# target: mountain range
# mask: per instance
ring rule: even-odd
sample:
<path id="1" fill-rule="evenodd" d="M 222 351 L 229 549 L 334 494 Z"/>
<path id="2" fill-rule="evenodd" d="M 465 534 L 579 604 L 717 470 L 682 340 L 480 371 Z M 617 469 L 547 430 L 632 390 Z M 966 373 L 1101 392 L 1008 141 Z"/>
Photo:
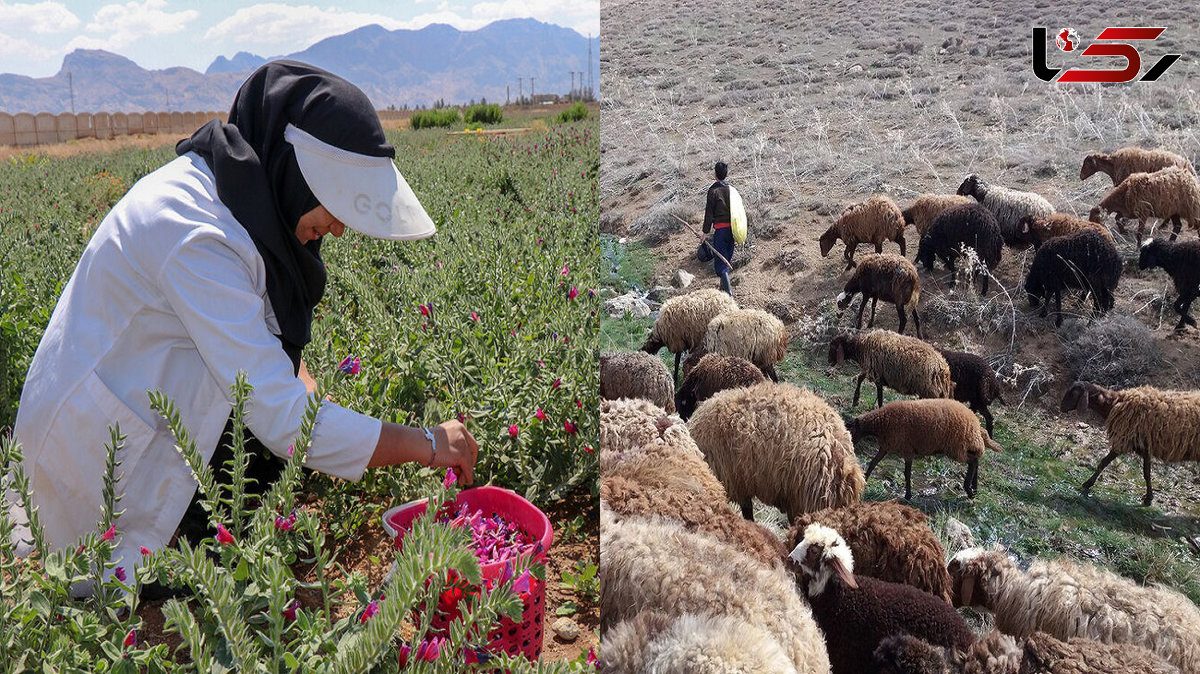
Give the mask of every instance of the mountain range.
<path id="1" fill-rule="evenodd" d="M 505 101 L 507 85 L 512 99 L 518 98 L 518 77 L 523 79 L 524 93 L 530 95 L 529 77 L 535 78 L 535 93 L 566 93 L 571 87 L 573 73 L 588 73 L 588 39 L 573 30 L 531 19 L 507 19 L 473 31 L 461 31 L 446 24 L 433 24 L 417 30 L 390 30 L 371 24 L 318 42 L 301 51 L 277 57 L 300 60 L 326 69 L 360 86 L 378 108 L 428 106 L 439 100 L 449 103 L 465 103 L 471 100 Z M 231 58 L 217 57 L 204 73 L 185 67 L 146 70 L 127 58 L 106 51 L 77 49 L 65 56 L 59 73 L 45 79 L 0 73 L 0 112 L 70 112 L 72 88 L 76 112 L 226 111 L 242 81 L 254 69 L 269 59 L 241 51 Z M 591 44 L 594 84 L 598 90 L 599 54 L 598 43 Z"/>

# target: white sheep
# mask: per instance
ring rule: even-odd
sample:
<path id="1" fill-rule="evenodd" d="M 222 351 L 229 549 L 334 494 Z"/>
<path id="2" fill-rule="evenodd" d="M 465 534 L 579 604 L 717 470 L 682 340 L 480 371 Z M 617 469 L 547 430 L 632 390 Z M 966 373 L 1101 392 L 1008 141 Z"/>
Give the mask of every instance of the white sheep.
<path id="1" fill-rule="evenodd" d="M 1048 216 L 1054 213 L 1054 208 L 1050 202 L 1036 193 L 1017 190 L 987 183 L 973 174 L 967 177 L 957 190 L 958 195 L 973 196 L 995 216 L 1000 227 L 1002 237 L 1007 245 L 1014 246 L 1020 245 L 1019 227 L 1021 219 L 1026 216 Z"/>
<path id="2" fill-rule="evenodd" d="M 755 364 L 768 377 L 775 381 L 779 381 L 774 365 L 785 358 L 788 344 L 788 335 L 782 321 L 768 312 L 756 309 L 736 309 L 723 312 L 712 319 L 708 324 L 704 338 L 703 347 L 706 353 L 714 353 L 742 358 Z"/>
<path id="3" fill-rule="evenodd" d="M 674 379 L 678 380 L 681 355 L 701 345 L 710 322 L 716 315 L 739 308 L 737 304 L 730 295 L 720 290 L 708 288 L 670 298 L 663 303 L 656 321 L 641 350 L 652 355 L 657 353 L 665 345 L 675 356 Z"/>
<path id="4" fill-rule="evenodd" d="M 721 391 L 700 405 L 687 424 L 691 435 L 731 500 L 739 504 L 746 519 L 753 519 L 752 501 L 754 497 L 783 511 L 790 520 L 801 513 L 858 502 L 865 483 L 847 431 L 840 415 L 818 396 L 807 390 L 785 383 L 764 382 L 753 386 Z"/>
<path id="5" fill-rule="evenodd" d="M 622 398 L 642 398 L 662 408 L 668 413 L 674 413 L 674 384 L 670 372 L 657 356 L 638 351 L 629 353 L 625 352 L 604 352 L 599 355 L 599 386 L 601 398 L 612 400 Z"/>
<path id="6" fill-rule="evenodd" d="M 602 474 L 611 467 L 631 458 L 642 456 L 653 456 L 662 458 L 679 455 L 688 455 L 702 460 L 702 455 L 691 437 L 685 424 L 677 416 L 667 415 L 665 411 L 642 399 L 621 399 L 616 401 L 600 400 L 600 407 L 597 450 L 599 469 Z"/>
<path id="7" fill-rule="evenodd" d="M 734 617 L 686 614 L 675 617 L 656 611 L 643 611 L 634 618 L 621 622 L 607 632 L 599 645 L 597 656 L 599 670 L 609 674 L 794 674 L 796 670 L 776 638 L 758 626 Z"/>
<path id="8" fill-rule="evenodd" d="M 985 607 L 995 616 L 997 630 L 1021 638 L 1040 630 L 1062 640 L 1080 637 L 1111 643 L 1135 644 L 1153 651 L 1186 672 L 1200 672 L 1200 610 L 1180 593 L 1163 586 L 1142 586 L 1129 579 L 1093 566 L 1066 560 L 1034 560 L 1024 572 L 1002 549 L 970 548 L 957 553 L 948 565 L 956 605 Z"/>

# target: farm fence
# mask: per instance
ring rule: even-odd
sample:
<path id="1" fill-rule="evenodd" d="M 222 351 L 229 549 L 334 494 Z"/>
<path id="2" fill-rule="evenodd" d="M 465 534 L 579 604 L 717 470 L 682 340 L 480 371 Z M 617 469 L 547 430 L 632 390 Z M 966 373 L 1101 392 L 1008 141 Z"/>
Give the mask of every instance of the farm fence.
<path id="1" fill-rule="evenodd" d="M 0 146 L 17 146 L 22 147 L 64 142 L 84 138 L 108 139 L 123 135 L 164 133 L 188 135 L 213 118 L 227 119 L 226 112 L 177 112 L 118 113 L 63 113 L 56 115 L 49 113 L 20 113 L 16 114 L 0 113 Z"/>

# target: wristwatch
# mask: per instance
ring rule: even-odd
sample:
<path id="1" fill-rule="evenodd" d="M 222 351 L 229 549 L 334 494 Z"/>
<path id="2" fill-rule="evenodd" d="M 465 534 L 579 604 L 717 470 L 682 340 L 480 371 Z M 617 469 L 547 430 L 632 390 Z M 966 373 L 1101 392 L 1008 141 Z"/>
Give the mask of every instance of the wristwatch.
<path id="1" fill-rule="evenodd" d="M 437 449 L 436 440 L 434 435 L 430 428 L 424 427 L 423 429 L 425 438 L 430 441 L 432 450 L 431 458 L 426 467 L 432 467 L 436 457 Z"/>

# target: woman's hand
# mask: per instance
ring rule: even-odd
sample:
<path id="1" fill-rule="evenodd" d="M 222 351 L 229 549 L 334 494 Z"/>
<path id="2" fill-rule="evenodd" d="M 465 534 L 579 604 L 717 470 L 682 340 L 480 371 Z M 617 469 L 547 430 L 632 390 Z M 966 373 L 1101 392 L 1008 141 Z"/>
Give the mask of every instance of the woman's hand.
<path id="1" fill-rule="evenodd" d="M 463 424 L 455 420 L 444 422 L 431 430 L 435 437 L 437 450 L 432 466 L 453 468 L 464 484 L 469 486 L 474 483 L 473 472 L 477 460 L 478 450 L 477 442 Z"/>

